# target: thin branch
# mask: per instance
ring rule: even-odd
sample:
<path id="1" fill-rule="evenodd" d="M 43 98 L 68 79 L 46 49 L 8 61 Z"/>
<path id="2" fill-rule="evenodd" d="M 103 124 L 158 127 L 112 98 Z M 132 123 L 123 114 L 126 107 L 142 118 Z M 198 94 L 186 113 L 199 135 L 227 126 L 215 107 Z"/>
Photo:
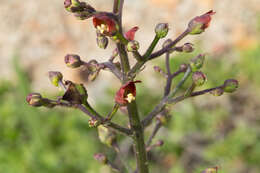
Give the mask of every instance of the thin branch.
<path id="1" fill-rule="evenodd" d="M 153 53 L 149 56 L 149 60 L 156 58 L 160 56 L 168 51 L 168 49 L 171 49 L 173 47 L 181 40 L 186 36 L 189 34 L 189 30 L 186 30 L 172 42 L 167 46 L 163 48 L 162 49 L 157 51 Z"/>
<path id="2" fill-rule="evenodd" d="M 156 123 L 151 135 L 148 140 L 146 144 L 146 148 L 148 148 L 151 144 L 153 139 L 161 127 L 161 123 L 158 121 L 156 121 Z"/>
<path id="3" fill-rule="evenodd" d="M 123 79 L 123 75 L 122 74 L 118 69 L 112 62 L 108 61 L 108 62 L 101 63 L 99 64 L 104 66 L 104 68 L 108 68 L 119 80 L 122 80 Z"/>

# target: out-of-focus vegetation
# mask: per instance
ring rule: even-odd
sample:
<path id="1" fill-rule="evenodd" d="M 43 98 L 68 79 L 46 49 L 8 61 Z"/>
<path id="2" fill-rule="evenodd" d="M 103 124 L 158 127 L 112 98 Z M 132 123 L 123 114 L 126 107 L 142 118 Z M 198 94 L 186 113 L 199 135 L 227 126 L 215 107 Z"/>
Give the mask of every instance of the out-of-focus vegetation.
<path id="1" fill-rule="evenodd" d="M 220 166 L 220 173 L 260 173 L 260 104 L 259 100 L 260 92 L 260 78 L 258 74 L 260 67 L 260 43 L 245 50 L 225 49 L 220 53 L 209 56 L 203 70 L 208 75 L 208 82 L 204 88 L 220 85 L 226 78 L 237 78 L 240 82 L 240 89 L 234 94 L 217 97 L 209 95 L 184 101 L 173 108 L 171 121 L 166 128 L 163 128 L 157 138 L 165 140 L 165 145 L 150 155 L 152 172 L 167 172 L 174 173 L 199 172 L 209 166 Z M 6 81 L 0 81 L 0 172 L 9 173 L 55 173 L 82 173 L 109 172 L 108 168 L 100 166 L 93 158 L 94 153 L 103 151 L 111 157 L 115 157 L 112 152 L 108 152 L 107 148 L 98 141 L 96 130 L 88 128 L 88 118 L 78 111 L 66 109 L 37 109 L 28 106 L 25 101 L 26 94 L 31 93 L 29 76 L 19 67 L 19 61 L 15 57 L 14 64 L 17 74 L 16 82 Z M 154 92 L 145 87 L 145 77 L 142 85 L 138 85 L 138 95 L 137 100 L 143 108 L 140 113 L 146 114 L 159 99 L 159 90 Z M 189 56 L 182 54 L 173 58 L 172 68 L 177 69 L 178 64 L 188 61 Z M 96 105 L 101 112 L 108 112 L 112 103 Z M 163 82 L 163 78 L 154 72 L 154 76 Z M 128 123 L 124 116 L 120 118 L 116 117 L 117 121 L 121 120 Z M 112 92 L 108 92 L 113 98 L 114 88 Z M 154 63 L 160 64 L 161 60 Z"/>

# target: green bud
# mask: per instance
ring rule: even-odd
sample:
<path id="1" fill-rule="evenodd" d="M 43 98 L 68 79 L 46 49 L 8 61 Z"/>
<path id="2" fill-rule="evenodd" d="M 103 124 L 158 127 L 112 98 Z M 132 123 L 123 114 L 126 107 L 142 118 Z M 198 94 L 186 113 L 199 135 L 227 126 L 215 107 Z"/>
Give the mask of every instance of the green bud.
<path id="1" fill-rule="evenodd" d="M 26 100 L 29 105 L 34 107 L 38 107 L 43 106 L 43 99 L 41 95 L 42 94 L 36 93 L 31 93 L 27 95 Z"/>
<path id="2" fill-rule="evenodd" d="M 225 81 L 223 87 L 224 92 L 232 93 L 232 92 L 236 91 L 237 87 L 238 89 L 239 84 L 237 80 L 233 79 L 229 79 Z"/>
<path id="3" fill-rule="evenodd" d="M 72 68 L 76 68 L 80 67 L 83 63 L 80 58 L 81 57 L 75 54 L 69 54 L 67 55 L 66 55 L 64 59 L 65 63 L 67 66 L 68 67 Z"/>
<path id="4" fill-rule="evenodd" d="M 200 67 L 201 69 L 204 63 L 205 58 L 205 54 L 199 54 L 198 56 L 190 60 L 190 65 L 193 72 L 194 72 L 200 69 Z"/>
<path id="5" fill-rule="evenodd" d="M 139 48 L 139 42 L 138 42 L 134 40 L 130 41 L 129 41 L 127 45 L 127 51 L 132 52 L 137 51 Z"/>
<path id="6" fill-rule="evenodd" d="M 224 91 L 222 88 L 218 88 L 214 90 L 209 93 L 212 94 L 214 96 L 219 96 L 223 95 Z"/>
<path id="7" fill-rule="evenodd" d="M 193 73 L 192 77 L 193 83 L 197 86 L 201 86 L 205 83 L 206 79 L 207 79 L 205 74 L 199 71 L 197 71 Z"/>
<path id="8" fill-rule="evenodd" d="M 102 153 L 98 153 L 94 154 L 94 159 L 103 164 L 107 164 L 108 160 L 106 156 Z"/>
<path id="9" fill-rule="evenodd" d="M 62 81 L 63 77 L 62 73 L 57 71 L 49 71 L 48 74 L 49 74 L 49 78 L 51 82 L 54 86 L 58 87 L 60 82 Z"/>
<path id="10" fill-rule="evenodd" d="M 116 140 L 116 136 L 114 132 L 102 125 L 100 125 L 96 128 L 98 128 L 98 134 L 100 141 L 110 147 L 112 146 L 112 145 L 115 141 Z"/>
<path id="11" fill-rule="evenodd" d="M 97 42 L 97 44 L 99 48 L 106 49 L 109 41 L 107 37 L 102 35 L 98 36 L 96 40 Z"/>
<path id="12" fill-rule="evenodd" d="M 169 28 L 167 23 L 159 23 L 155 28 L 155 32 L 157 36 L 157 37 L 162 38 L 166 37 L 167 33 L 168 35 Z"/>

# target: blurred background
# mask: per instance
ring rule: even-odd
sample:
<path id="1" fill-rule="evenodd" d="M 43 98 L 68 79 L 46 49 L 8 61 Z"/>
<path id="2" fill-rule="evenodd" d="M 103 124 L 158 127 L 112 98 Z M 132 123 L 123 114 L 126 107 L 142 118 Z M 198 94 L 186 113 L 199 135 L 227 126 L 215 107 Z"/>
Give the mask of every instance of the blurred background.
<path id="1" fill-rule="evenodd" d="M 0 172 L 9 173 L 52 173 L 94 173 L 98 172 L 109 173 L 110 169 L 97 163 L 93 158 L 94 153 L 103 152 L 113 159 L 115 154 L 98 141 L 96 130 L 88 127 L 88 118 L 78 111 L 66 109 L 60 109 L 30 108 L 25 101 L 25 97 L 31 91 L 40 92 L 45 96 L 54 98 L 62 93 L 50 84 L 47 74 L 50 70 L 60 71 L 64 74 L 64 78 L 77 82 L 85 82 L 90 97 L 89 100 L 100 113 L 104 114 L 110 111 L 113 104 L 113 97 L 120 84 L 110 73 L 104 72 L 93 82 L 86 82 L 79 70 L 68 69 L 64 64 L 64 56 L 68 53 L 80 54 L 83 60 L 97 59 L 103 61 L 109 58 L 114 47 L 113 41 L 106 50 L 99 49 L 96 45 L 96 35 L 91 20 L 79 21 L 63 9 L 63 0 L 9 0 L 0 2 L 0 14 L 0 125 Z M 188 173 L 198 173 L 205 168 L 212 166 L 221 166 L 219 173 L 260 173 L 260 79 L 258 75 L 260 67 L 260 11 L 259 0 L 142 0 L 125 0 L 125 5 L 123 19 L 124 29 L 127 30 L 134 26 L 139 26 L 139 30 L 136 34 L 136 38 L 140 43 L 141 48 L 140 52 L 144 52 L 153 38 L 155 25 L 160 22 L 168 22 L 170 27 L 168 37 L 173 39 L 185 29 L 189 20 L 195 16 L 200 15 L 211 9 L 217 12 L 214 16 L 210 27 L 203 34 L 196 36 L 188 36 L 180 44 L 190 42 L 195 44 L 196 51 L 191 54 L 173 54 L 172 68 L 177 69 L 178 65 L 185 62 L 198 53 L 207 53 L 206 63 L 203 70 L 208 77 L 207 84 L 200 89 L 221 85 L 225 79 L 234 78 L 239 79 L 240 87 L 236 93 L 219 97 L 207 95 L 185 101 L 176 105 L 172 112 L 172 118 L 166 128 L 161 129 L 158 136 L 155 140 L 162 139 L 166 144 L 151 155 L 151 172 Z M 164 66 L 163 57 L 149 63 L 139 78 L 143 81 L 137 88 L 137 101 L 141 108 L 140 112 L 143 117 L 160 99 L 165 80 L 153 70 L 153 65 Z M 91 5 L 100 10 L 112 10 L 112 0 L 87 0 Z M 128 123 L 126 117 L 121 112 L 115 119 L 122 124 Z M 147 134 L 151 133 L 152 127 L 147 129 Z M 130 156 L 130 163 L 134 165 L 134 160 Z M 162 40 L 156 49 L 161 48 Z"/>

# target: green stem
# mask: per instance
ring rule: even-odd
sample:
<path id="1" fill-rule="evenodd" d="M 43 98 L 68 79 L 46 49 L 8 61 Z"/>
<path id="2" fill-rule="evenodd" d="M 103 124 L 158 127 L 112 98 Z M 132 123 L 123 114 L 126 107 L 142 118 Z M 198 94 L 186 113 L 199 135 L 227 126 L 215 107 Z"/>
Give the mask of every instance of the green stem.
<path id="1" fill-rule="evenodd" d="M 143 57 L 144 57 L 144 60 L 147 61 L 147 60 L 151 54 L 157 44 L 160 39 L 156 34 L 151 44 L 145 53 Z"/>
<path id="2" fill-rule="evenodd" d="M 134 145 L 135 153 L 137 161 L 137 168 L 139 172 L 140 173 L 149 173 L 148 166 L 147 155 L 144 140 L 143 128 L 141 124 L 136 103 L 134 100 L 133 102 L 128 104 L 127 106 L 129 117 L 130 125 L 133 132 Z"/>
<path id="3" fill-rule="evenodd" d="M 134 66 L 129 73 L 129 76 L 135 76 L 135 75 L 147 61 L 149 58 L 149 57 L 157 44 L 160 39 L 161 38 L 157 37 L 157 35 L 156 35 L 153 40 L 151 44 L 143 56 L 142 60 L 137 62 Z"/>
<path id="4" fill-rule="evenodd" d="M 172 93 L 171 92 L 169 98 L 174 97 L 178 91 L 188 78 L 190 75 L 192 71 L 191 70 L 190 66 L 189 66 L 182 79 L 181 80 L 174 89 Z"/>

